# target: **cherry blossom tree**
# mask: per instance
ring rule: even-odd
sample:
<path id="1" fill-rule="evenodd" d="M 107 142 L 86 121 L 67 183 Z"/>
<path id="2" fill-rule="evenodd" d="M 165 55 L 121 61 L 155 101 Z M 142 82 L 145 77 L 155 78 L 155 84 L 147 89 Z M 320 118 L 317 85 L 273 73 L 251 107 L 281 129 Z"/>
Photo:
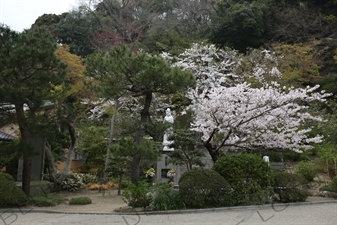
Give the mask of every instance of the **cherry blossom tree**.
<path id="1" fill-rule="evenodd" d="M 212 158 L 214 162 L 220 157 L 223 152 L 229 149 L 236 150 L 247 150 L 259 148 L 272 148 L 289 149 L 299 152 L 312 148 L 310 144 L 322 142 L 323 137 L 319 135 L 312 137 L 310 135 L 311 128 L 304 128 L 304 123 L 309 120 L 316 121 L 323 121 L 320 116 L 311 115 L 307 109 L 310 102 L 315 101 L 324 102 L 328 94 L 323 91 L 317 92 L 318 86 L 302 88 L 281 87 L 276 81 L 270 82 L 270 76 L 277 80 L 281 75 L 277 68 L 277 60 L 271 52 L 265 51 L 260 52 L 259 57 L 252 57 L 249 61 L 250 66 L 247 66 L 247 57 L 229 49 L 225 50 L 217 49 L 213 46 L 204 46 L 196 44 L 180 56 L 175 64 L 193 72 L 197 80 L 197 88 L 189 90 L 187 96 L 193 101 L 190 107 L 194 112 L 194 120 L 192 124 L 192 130 L 202 133 L 202 141 Z"/>

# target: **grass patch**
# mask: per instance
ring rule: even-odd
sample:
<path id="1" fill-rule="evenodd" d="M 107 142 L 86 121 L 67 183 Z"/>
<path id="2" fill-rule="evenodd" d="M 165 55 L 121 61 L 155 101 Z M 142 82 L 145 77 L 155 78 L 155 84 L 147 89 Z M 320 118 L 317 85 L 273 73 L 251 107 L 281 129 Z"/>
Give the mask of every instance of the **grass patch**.
<path id="1" fill-rule="evenodd" d="M 91 200 L 89 197 L 74 197 L 76 198 L 71 198 L 69 202 L 70 205 L 82 205 L 91 204 L 92 201 Z"/>
<path id="2" fill-rule="evenodd" d="M 60 194 L 52 193 L 53 194 L 49 194 L 32 196 L 29 199 L 29 204 L 32 205 L 39 207 L 47 207 L 54 206 L 60 203 L 61 202 L 65 201 L 66 199 L 62 196 Z"/>

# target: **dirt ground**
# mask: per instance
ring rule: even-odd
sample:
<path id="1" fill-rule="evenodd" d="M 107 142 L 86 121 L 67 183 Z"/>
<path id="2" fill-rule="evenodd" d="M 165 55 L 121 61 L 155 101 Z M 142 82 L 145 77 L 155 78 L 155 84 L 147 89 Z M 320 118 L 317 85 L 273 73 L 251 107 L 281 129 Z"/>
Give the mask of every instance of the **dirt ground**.
<path id="1" fill-rule="evenodd" d="M 43 211 L 67 212 L 68 213 L 114 213 L 119 212 L 132 211 L 122 199 L 122 196 L 117 195 L 117 188 L 112 189 L 107 191 L 103 194 L 103 193 L 96 190 L 84 190 L 77 192 L 62 192 L 61 195 L 65 197 L 67 200 L 55 206 L 51 207 L 41 207 L 31 206 L 34 210 Z M 309 191 L 311 192 L 312 196 L 308 197 L 307 202 L 322 202 L 331 200 L 335 200 L 332 198 L 320 197 L 318 189 L 320 185 L 312 187 Z M 87 205 L 69 205 L 68 202 L 73 197 L 89 197 L 92 201 L 92 203 Z"/>
<path id="2" fill-rule="evenodd" d="M 117 195 L 117 188 L 112 188 L 111 190 L 107 190 L 104 194 L 96 190 L 84 190 L 77 192 L 61 192 L 61 195 L 65 197 L 67 200 L 55 206 L 51 207 L 38 207 L 34 206 L 29 208 L 34 208 L 34 210 L 39 210 L 43 211 L 44 210 L 61 212 L 78 213 L 110 213 L 114 212 L 119 209 L 127 206 L 127 204 L 122 200 L 122 196 Z M 92 201 L 92 203 L 87 205 L 68 205 L 69 200 L 74 197 L 89 197 Z"/>

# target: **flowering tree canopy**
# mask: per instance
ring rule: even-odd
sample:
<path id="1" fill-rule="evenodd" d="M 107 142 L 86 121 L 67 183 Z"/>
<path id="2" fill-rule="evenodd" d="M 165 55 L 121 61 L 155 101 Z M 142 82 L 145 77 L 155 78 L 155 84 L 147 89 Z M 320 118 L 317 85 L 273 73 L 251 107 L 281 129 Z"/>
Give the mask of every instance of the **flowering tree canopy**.
<path id="1" fill-rule="evenodd" d="M 276 79 L 281 75 L 276 67 L 277 63 L 270 52 L 264 51 L 260 53 L 261 59 L 256 63 L 252 57 L 250 68 L 242 69 L 245 59 L 234 51 L 226 51 L 217 49 L 213 46 L 204 46 L 197 45 L 180 56 L 176 65 L 192 71 L 197 79 L 197 88 L 189 90 L 188 96 L 192 102 L 191 108 L 195 114 L 191 129 L 202 133 L 202 140 L 214 162 L 218 159 L 224 149 L 243 150 L 261 148 L 274 148 L 289 149 L 299 152 L 311 148 L 311 143 L 318 143 L 322 141 L 322 136 L 309 137 L 310 128 L 302 128 L 306 120 L 322 121 L 322 117 L 310 115 L 307 111 L 308 103 L 316 100 L 323 102 L 329 94 L 316 92 L 319 86 L 303 88 L 292 88 L 282 87 L 276 82 L 267 82 L 265 78 L 272 76 Z M 253 78 L 256 87 L 246 81 Z M 236 73 L 243 70 L 241 74 Z M 218 59 L 220 54 L 222 59 Z M 257 86 L 255 82 L 260 82 Z"/>

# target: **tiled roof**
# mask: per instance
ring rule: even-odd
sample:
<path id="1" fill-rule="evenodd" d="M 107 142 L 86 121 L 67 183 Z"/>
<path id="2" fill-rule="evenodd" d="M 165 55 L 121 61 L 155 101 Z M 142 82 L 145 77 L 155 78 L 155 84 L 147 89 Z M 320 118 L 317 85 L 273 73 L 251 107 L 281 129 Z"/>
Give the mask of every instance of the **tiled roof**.
<path id="1" fill-rule="evenodd" d="M 13 136 L 0 131 L 0 141 L 11 141 L 17 139 L 17 138 Z"/>

